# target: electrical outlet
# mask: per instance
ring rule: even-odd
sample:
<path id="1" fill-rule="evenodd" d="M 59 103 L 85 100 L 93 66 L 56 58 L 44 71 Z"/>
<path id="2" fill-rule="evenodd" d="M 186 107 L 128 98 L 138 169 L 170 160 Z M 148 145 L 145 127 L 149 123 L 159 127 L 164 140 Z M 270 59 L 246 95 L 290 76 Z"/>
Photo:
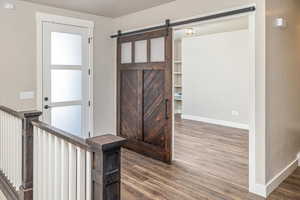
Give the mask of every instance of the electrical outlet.
<path id="1" fill-rule="evenodd" d="M 34 99 L 34 92 L 32 91 L 27 91 L 25 92 L 20 92 L 20 99 L 23 100 Z"/>
<path id="2" fill-rule="evenodd" d="M 238 111 L 234 111 L 233 109 L 232 114 L 234 116 L 239 116 L 239 112 Z"/>

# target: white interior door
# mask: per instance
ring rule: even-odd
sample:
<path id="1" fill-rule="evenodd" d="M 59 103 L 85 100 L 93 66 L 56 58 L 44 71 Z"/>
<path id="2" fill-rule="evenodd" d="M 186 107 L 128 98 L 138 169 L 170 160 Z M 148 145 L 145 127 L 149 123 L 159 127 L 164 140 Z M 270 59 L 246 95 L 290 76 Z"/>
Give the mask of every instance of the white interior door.
<path id="1" fill-rule="evenodd" d="M 70 133 L 82 137 L 88 137 L 89 131 L 89 113 L 90 107 L 89 68 L 89 29 L 75 26 L 44 22 L 43 25 L 43 118 L 46 123 Z"/>

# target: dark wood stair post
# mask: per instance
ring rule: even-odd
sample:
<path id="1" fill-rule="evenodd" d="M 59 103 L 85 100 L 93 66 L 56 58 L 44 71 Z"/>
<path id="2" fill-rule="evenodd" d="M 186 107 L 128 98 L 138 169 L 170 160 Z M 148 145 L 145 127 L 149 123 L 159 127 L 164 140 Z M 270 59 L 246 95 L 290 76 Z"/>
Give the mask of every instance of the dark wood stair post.
<path id="1" fill-rule="evenodd" d="M 120 200 L 121 198 L 120 192 L 121 182 L 121 148 L 126 140 L 120 137 L 111 135 L 104 135 L 88 139 L 87 142 L 92 153 L 92 200 Z"/>
<path id="2" fill-rule="evenodd" d="M 33 198 L 33 126 L 31 123 L 32 120 L 38 120 L 39 116 L 43 113 L 42 112 L 36 111 L 30 111 L 28 112 L 21 112 L 20 115 L 22 119 L 22 185 L 20 189 L 20 200 L 32 200 Z"/>

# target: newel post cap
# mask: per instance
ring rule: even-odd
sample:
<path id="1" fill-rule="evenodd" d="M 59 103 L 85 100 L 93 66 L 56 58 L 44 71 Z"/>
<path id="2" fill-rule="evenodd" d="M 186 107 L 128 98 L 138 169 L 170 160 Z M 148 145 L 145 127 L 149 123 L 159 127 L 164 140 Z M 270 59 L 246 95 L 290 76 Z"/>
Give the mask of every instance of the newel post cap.
<path id="1" fill-rule="evenodd" d="M 104 151 L 108 151 L 112 149 L 119 148 L 123 145 L 125 144 L 126 140 L 124 138 L 109 134 L 107 134 L 105 135 L 99 136 L 87 139 L 87 144 L 93 149 L 98 149 Z"/>

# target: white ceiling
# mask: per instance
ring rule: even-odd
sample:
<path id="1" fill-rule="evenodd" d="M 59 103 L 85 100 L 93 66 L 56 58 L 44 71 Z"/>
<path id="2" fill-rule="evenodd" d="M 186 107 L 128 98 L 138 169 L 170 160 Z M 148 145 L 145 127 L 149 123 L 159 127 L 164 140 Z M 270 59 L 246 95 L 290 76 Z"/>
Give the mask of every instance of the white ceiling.
<path id="1" fill-rule="evenodd" d="M 26 1 L 46 5 L 61 8 L 82 12 L 103 16 L 110 17 L 117 17 L 146 9 L 170 2 L 175 0 L 23 0 Z"/>

